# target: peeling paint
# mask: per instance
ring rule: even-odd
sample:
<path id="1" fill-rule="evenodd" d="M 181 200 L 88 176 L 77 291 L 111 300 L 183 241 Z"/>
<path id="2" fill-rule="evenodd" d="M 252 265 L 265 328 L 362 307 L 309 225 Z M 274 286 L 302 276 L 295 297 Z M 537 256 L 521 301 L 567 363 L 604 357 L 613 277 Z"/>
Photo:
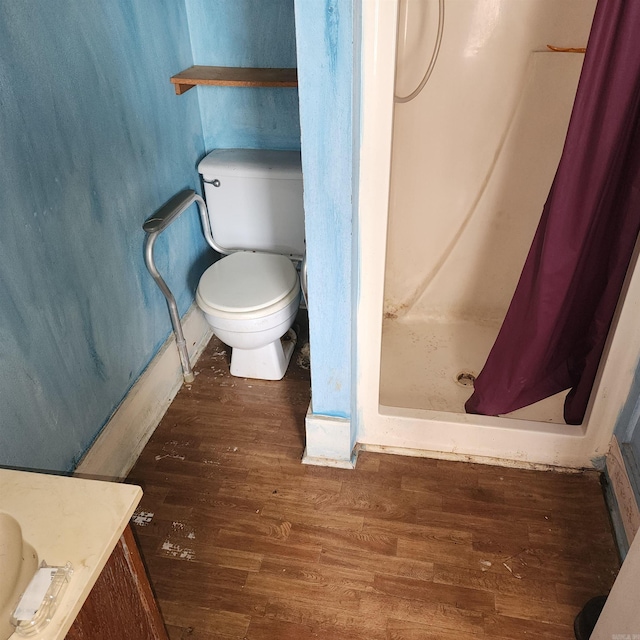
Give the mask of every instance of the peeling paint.
<path id="1" fill-rule="evenodd" d="M 168 541 L 163 542 L 162 547 L 163 555 L 189 561 L 195 561 L 196 555 L 193 549 L 185 547 L 167 540 Z"/>
<path id="2" fill-rule="evenodd" d="M 153 519 L 155 513 L 151 512 L 140 511 L 140 512 L 135 513 L 132 519 L 132 523 L 140 527 L 144 527 L 149 525 Z"/>

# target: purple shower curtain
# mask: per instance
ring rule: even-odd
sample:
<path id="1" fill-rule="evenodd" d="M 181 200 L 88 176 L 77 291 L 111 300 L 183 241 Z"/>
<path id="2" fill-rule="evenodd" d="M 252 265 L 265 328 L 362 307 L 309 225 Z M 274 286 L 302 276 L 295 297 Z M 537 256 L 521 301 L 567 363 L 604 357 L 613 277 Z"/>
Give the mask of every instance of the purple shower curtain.
<path id="1" fill-rule="evenodd" d="M 568 424 L 582 423 L 609 329 L 640 227 L 640 0 L 599 0 L 596 10 L 563 153 L 543 213 L 507 315 L 466 407 L 467 412 L 492 415 L 507 413 L 569 388 L 563 416 Z"/>

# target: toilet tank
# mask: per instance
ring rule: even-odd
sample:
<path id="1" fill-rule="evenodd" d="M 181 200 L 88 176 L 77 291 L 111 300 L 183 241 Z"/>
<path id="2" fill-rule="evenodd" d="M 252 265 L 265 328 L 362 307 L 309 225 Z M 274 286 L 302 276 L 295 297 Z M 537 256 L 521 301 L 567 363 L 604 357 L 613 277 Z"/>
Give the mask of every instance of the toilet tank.
<path id="1" fill-rule="evenodd" d="M 274 252 L 299 258 L 304 255 L 304 219 L 301 160 L 299 151 L 290 151 L 236 149 L 213 150 L 197 166 L 203 179 L 205 195 L 213 237 L 216 243 L 229 251 L 238 249 Z"/>

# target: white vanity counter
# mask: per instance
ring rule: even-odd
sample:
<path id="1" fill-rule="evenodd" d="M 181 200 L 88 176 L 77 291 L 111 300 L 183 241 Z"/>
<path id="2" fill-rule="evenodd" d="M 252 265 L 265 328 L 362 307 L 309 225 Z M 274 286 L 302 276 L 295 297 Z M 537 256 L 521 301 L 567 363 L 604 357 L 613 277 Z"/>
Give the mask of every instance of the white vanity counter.
<path id="1" fill-rule="evenodd" d="M 43 560 L 49 565 L 64 565 L 69 561 L 73 566 L 73 574 L 52 621 L 33 640 L 63 640 L 122 534 L 142 496 L 142 490 L 137 486 L 36 473 L 0 469 L 0 509 L 14 517 L 21 525 L 23 537 L 37 551 L 39 563 Z M 22 640 L 15 632 L 9 640 Z"/>

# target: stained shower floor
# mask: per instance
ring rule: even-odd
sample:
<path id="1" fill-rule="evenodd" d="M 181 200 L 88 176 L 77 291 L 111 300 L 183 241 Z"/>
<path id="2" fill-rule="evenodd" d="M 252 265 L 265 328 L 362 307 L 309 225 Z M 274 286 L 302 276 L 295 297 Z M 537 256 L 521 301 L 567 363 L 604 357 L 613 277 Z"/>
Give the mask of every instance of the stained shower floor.
<path id="1" fill-rule="evenodd" d="M 384 406 L 458 413 L 464 413 L 464 404 L 473 392 L 472 386 L 465 386 L 458 381 L 458 375 L 468 373 L 476 376 L 482 368 L 499 330 L 499 324 L 484 324 L 462 320 L 442 322 L 426 319 L 403 319 L 384 319 L 381 364 L 380 404 Z M 505 415 L 512 418 L 563 424 L 563 403 L 567 392 L 562 392 L 552 397 Z"/>

